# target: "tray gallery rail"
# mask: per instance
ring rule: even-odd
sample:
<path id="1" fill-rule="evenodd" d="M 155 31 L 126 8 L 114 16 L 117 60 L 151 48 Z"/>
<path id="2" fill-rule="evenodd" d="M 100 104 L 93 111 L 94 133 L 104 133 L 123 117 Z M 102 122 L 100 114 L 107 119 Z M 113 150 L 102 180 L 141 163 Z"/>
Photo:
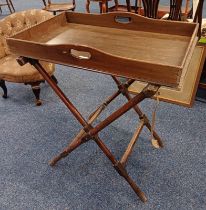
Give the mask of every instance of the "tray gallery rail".
<path id="1" fill-rule="evenodd" d="M 197 40 L 196 37 L 198 25 L 194 23 L 188 23 L 151 19 L 136 15 L 131 15 L 127 13 L 113 13 L 100 15 L 90 14 L 64 13 L 16 35 L 8 40 L 8 44 L 12 52 L 22 55 L 28 56 L 32 58 L 46 60 L 57 63 L 79 67 L 108 74 L 125 77 L 167 86 L 177 86 L 180 80 L 182 70 L 190 59 L 190 55 L 193 50 Z"/>
<path id="2" fill-rule="evenodd" d="M 156 94 L 161 86 L 173 87 L 178 87 L 183 69 L 189 65 L 197 40 L 196 36 L 198 28 L 198 24 L 159 20 L 155 20 L 128 13 L 113 13 L 98 15 L 65 12 L 53 18 L 17 34 L 6 40 L 11 52 L 20 56 L 18 60 L 19 64 L 23 65 L 28 62 L 38 70 L 63 102 L 76 118 L 83 127 L 82 129 L 66 148 L 49 162 L 53 167 L 59 160 L 65 157 L 79 146 L 84 143 L 90 140 L 94 140 L 102 151 L 109 159 L 117 171 L 129 184 L 143 202 L 147 200 L 145 195 L 131 178 L 125 168 L 127 161 L 133 150 L 135 144 L 144 126 L 146 126 L 152 133 L 154 137 L 151 144 L 156 148 L 163 147 L 162 140 L 153 129 L 148 118 L 137 105 L 146 98 L 151 98 Z M 39 62 L 39 60 L 43 60 L 111 75 L 118 88 L 116 92 L 105 100 L 86 120 L 58 86 L 49 76 Z M 134 109 L 139 117 L 140 121 L 127 148 L 121 159 L 117 160 L 99 136 L 99 132 L 121 116 L 131 109 Z M 120 94 L 124 95 L 128 101 L 109 116 L 93 127 L 93 123 L 108 105 Z M 134 97 L 130 96 L 128 89 L 136 80 L 143 81 L 147 83 L 143 89 Z M 127 78 L 126 82 L 122 83 L 116 76 Z"/>

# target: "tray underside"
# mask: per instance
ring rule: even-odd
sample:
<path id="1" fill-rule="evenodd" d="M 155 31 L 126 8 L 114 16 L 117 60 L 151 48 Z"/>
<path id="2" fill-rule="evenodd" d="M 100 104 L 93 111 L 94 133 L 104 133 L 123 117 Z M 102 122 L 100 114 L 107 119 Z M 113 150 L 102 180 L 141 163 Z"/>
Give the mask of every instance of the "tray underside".
<path id="1" fill-rule="evenodd" d="M 197 30 L 197 24 L 192 24 L 180 23 L 169 21 L 163 21 L 153 20 L 129 13 L 113 13 L 101 15 L 95 15 L 75 13 L 62 13 L 62 14 L 44 22 L 12 37 L 7 40 L 8 45 L 13 53 L 24 56 L 77 67 L 113 75 L 125 77 L 167 86 L 178 87 L 183 67 L 190 62 L 186 60 L 192 55 L 194 49 Z M 76 50 L 79 54 L 87 52 L 92 56 L 89 59 L 75 58 L 71 56 L 71 50 Z M 130 19 L 130 23 L 120 23 L 114 18 L 125 17 Z"/>

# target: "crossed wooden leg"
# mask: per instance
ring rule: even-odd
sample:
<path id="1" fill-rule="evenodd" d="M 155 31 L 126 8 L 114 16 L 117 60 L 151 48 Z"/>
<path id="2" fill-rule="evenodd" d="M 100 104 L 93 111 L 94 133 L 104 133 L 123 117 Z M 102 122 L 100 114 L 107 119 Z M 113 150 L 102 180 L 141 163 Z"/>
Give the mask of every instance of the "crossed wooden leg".
<path id="1" fill-rule="evenodd" d="M 136 98 L 135 97 L 129 101 L 122 107 L 120 108 L 107 118 L 103 121 L 93 128 L 91 124 L 95 120 L 111 101 L 112 101 L 121 93 L 119 90 L 115 93 L 104 102 L 89 118 L 88 122 L 88 126 L 81 130 L 78 134 L 68 146 L 64 149 L 62 153 L 61 153 L 55 157 L 50 161 L 50 165 L 53 166 L 61 159 L 65 157 L 75 149 L 83 143 L 84 143 L 89 140 L 93 139 L 97 144 L 103 152 L 110 160 L 117 171 L 129 184 L 137 195 L 141 200 L 142 201 L 146 203 L 147 199 L 145 195 L 131 178 L 128 174 L 125 168 L 125 162 L 127 161 L 122 162 L 123 158 L 125 160 L 127 160 L 130 152 L 131 155 L 132 150 L 130 149 L 126 149 L 130 151 L 125 153 L 122 159 L 118 162 L 111 152 L 99 137 L 98 133 L 108 125 L 121 116 L 127 111 L 133 107 L 136 102 L 133 101 L 136 101 L 143 100 L 144 96 L 143 97 L 144 94 Z"/>
<path id="2" fill-rule="evenodd" d="M 0 80 L 0 86 L 3 90 L 3 95 L 2 96 L 3 98 L 7 98 L 7 88 L 5 82 L 5 80 Z"/>
<path id="3" fill-rule="evenodd" d="M 36 68 L 42 75 L 59 97 L 64 103 L 83 127 L 83 128 L 68 146 L 57 156 L 51 160 L 50 165 L 54 166 L 60 159 L 65 157 L 75 149 L 82 144 L 90 140 L 94 140 L 99 147 L 112 163 L 117 172 L 127 181 L 137 195 L 144 203 L 148 200 L 145 195 L 131 178 L 128 174 L 125 168 L 126 161 L 131 153 L 135 143 L 144 125 L 146 125 L 150 130 L 151 128 L 149 121 L 144 120 L 147 119 L 145 116 L 137 106 L 137 104 L 144 100 L 146 98 L 150 98 L 159 90 L 159 86 L 152 85 L 148 85 L 137 95 L 132 98 L 124 88 L 129 87 L 129 85 L 133 83 L 133 80 L 129 80 L 124 84 L 119 83 L 119 82 L 114 76 L 113 78 L 118 85 L 119 90 L 111 96 L 90 115 L 88 121 L 85 120 L 75 107 L 64 94 L 62 91 L 52 79 L 37 60 L 25 58 L 22 58 L 18 60 L 21 66 L 28 62 Z M 98 135 L 98 133 L 110 124 L 128 111 L 133 108 L 134 108 L 137 113 L 140 117 L 140 126 L 135 132 L 127 149 L 125 153 L 120 161 L 116 160 L 116 159 L 111 152 L 103 142 Z M 94 121 L 101 113 L 111 101 L 112 101 L 119 95 L 124 93 L 128 100 L 129 101 L 115 111 L 108 117 L 94 127 L 91 125 Z M 160 146 L 163 146 L 160 137 L 158 141 Z"/>
<path id="4" fill-rule="evenodd" d="M 122 94 L 123 95 L 127 98 L 128 101 L 132 99 L 128 91 L 128 87 L 136 80 L 131 79 L 126 82 L 125 84 L 120 82 L 116 77 L 112 76 L 113 79 L 117 85 L 118 88 Z M 150 123 L 148 118 L 147 117 L 141 110 L 138 106 L 139 105 L 137 105 L 133 107 L 133 108 L 138 115 L 140 120 L 141 120 L 140 127 L 144 128 L 142 127 L 145 125 L 151 133 L 152 130 L 152 127 Z M 161 139 L 156 132 L 157 131 L 153 131 L 153 135 L 154 137 L 157 142 L 158 143 L 152 146 L 156 147 L 163 147 L 163 143 Z M 141 130 L 141 128 L 139 132 L 140 134 Z M 153 142 L 152 143 L 153 145 Z"/>

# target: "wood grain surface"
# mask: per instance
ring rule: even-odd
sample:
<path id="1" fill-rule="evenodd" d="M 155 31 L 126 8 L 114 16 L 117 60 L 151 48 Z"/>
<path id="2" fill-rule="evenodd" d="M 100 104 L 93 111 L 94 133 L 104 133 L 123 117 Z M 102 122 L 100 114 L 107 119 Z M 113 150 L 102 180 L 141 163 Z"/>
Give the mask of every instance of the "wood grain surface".
<path id="1" fill-rule="evenodd" d="M 178 87 L 177 88 L 161 87 L 160 86 L 159 93 L 159 99 L 163 101 L 180 105 L 188 107 L 192 107 L 194 102 L 195 97 L 201 74 L 206 56 L 206 48 L 199 46 L 200 47 L 196 47 L 194 53 L 193 53 L 191 61 L 188 67 L 183 70 L 185 75 L 181 77 L 180 83 Z M 130 93 L 136 94 L 138 93 L 145 87 L 146 83 L 138 81 L 134 82 L 129 89 Z"/>
<path id="2" fill-rule="evenodd" d="M 169 86 L 178 86 L 180 79 L 183 67 L 187 65 L 195 46 L 198 25 L 194 23 L 186 23 L 171 21 L 155 20 L 129 13 L 112 13 L 99 15 L 75 13 L 66 12 L 14 36 L 7 41 L 11 51 L 16 54 L 24 56 L 77 67 L 113 75 L 136 79 L 157 84 Z M 71 51 L 76 50 L 75 56 Z"/>

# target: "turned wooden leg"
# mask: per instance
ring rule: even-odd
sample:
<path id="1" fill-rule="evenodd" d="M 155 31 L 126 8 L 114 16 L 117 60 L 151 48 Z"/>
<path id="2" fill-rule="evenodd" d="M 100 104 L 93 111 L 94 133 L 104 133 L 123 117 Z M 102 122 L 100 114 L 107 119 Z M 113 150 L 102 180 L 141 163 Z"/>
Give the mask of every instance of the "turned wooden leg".
<path id="1" fill-rule="evenodd" d="M 101 13 L 106 13 L 107 11 L 107 2 L 108 1 L 104 0 L 101 2 Z"/>
<path id="2" fill-rule="evenodd" d="M 118 0 L 114 0 L 115 4 L 115 11 L 118 11 Z"/>
<path id="3" fill-rule="evenodd" d="M 126 0 L 127 7 L 127 11 L 130 12 L 131 12 L 131 7 L 130 0 Z"/>
<path id="4" fill-rule="evenodd" d="M 128 81 L 124 84 L 118 80 L 115 76 L 112 76 L 113 80 L 114 80 L 118 87 L 118 88 L 122 94 L 126 97 L 129 102 L 132 98 L 129 93 L 128 91 L 128 87 L 135 81 L 133 80 Z M 151 133 L 152 131 L 152 127 L 149 121 L 149 120 L 146 115 L 142 112 L 138 106 L 139 105 L 137 105 L 132 108 L 136 111 L 140 119 L 144 121 L 144 125 L 148 128 Z M 153 131 L 153 135 L 155 139 L 155 140 L 151 142 L 154 147 L 157 148 L 163 147 L 163 143 L 161 139 L 156 132 L 157 131 Z M 129 85 L 128 83 L 129 81 Z"/>
<path id="5" fill-rule="evenodd" d="M 74 150 L 82 144 L 86 142 L 85 141 L 84 136 L 86 135 L 84 131 L 85 130 L 81 130 L 79 133 L 73 140 L 61 153 L 56 156 L 49 162 L 50 166 L 55 166 L 56 163 L 63 158 L 65 158 L 67 156 Z"/>
<path id="6" fill-rule="evenodd" d="M 35 96 L 36 100 L 36 102 L 35 102 L 37 106 L 40 106 L 42 103 L 40 99 L 40 83 L 42 82 L 33 82 L 35 83 L 30 83 L 30 84 L 32 88 L 32 90 Z"/>
<path id="7" fill-rule="evenodd" d="M 108 1 L 106 1 L 106 11 L 108 14 L 109 10 Z"/>
<path id="8" fill-rule="evenodd" d="M 51 166 L 53 166 L 60 160 L 68 155 L 79 146 L 89 140 L 90 139 L 84 139 L 84 138 L 86 135 L 87 134 L 84 129 L 81 129 L 80 131 L 72 141 L 64 150 L 63 152 L 62 152 L 51 160 L 50 163 Z M 96 119 L 105 108 L 108 105 L 104 104 L 98 107 L 89 117 L 88 124 L 91 125 Z M 107 101 L 108 103 L 110 102 L 108 101 Z"/>
<path id="9" fill-rule="evenodd" d="M 121 176 L 125 179 L 134 191 L 136 194 L 141 200 L 141 201 L 145 202 L 147 201 L 147 197 L 145 195 L 137 185 L 131 178 L 128 174 L 124 166 L 118 161 L 116 159 L 111 152 L 97 135 L 94 140 L 96 140 L 95 141 L 99 147 L 112 163 L 114 167 L 119 174 Z"/>
<path id="10" fill-rule="evenodd" d="M 51 77 L 53 81 L 57 84 L 58 84 L 58 81 L 54 75 L 51 76 Z"/>
<path id="11" fill-rule="evenodd" d="M 89 9 L 90 5 L 90 0 L 87 0 L 86 5 L 86 9 L 87 13 L 90 13 L 90 7 Z"/>
<path id="12" fill-rule="evenodd" d="M 102 4 L 102 2 L 99 2 L 99 5 L 100 13 L 103 13 Z"/>
<path id="13" fill-rule="evenodd" d="M 0 80 L 0 86 L 3 90 L 3 92 L 4 92 L 2 97 L 5 98 L 7 98 L 7 88 L 4 80 Z"/>

